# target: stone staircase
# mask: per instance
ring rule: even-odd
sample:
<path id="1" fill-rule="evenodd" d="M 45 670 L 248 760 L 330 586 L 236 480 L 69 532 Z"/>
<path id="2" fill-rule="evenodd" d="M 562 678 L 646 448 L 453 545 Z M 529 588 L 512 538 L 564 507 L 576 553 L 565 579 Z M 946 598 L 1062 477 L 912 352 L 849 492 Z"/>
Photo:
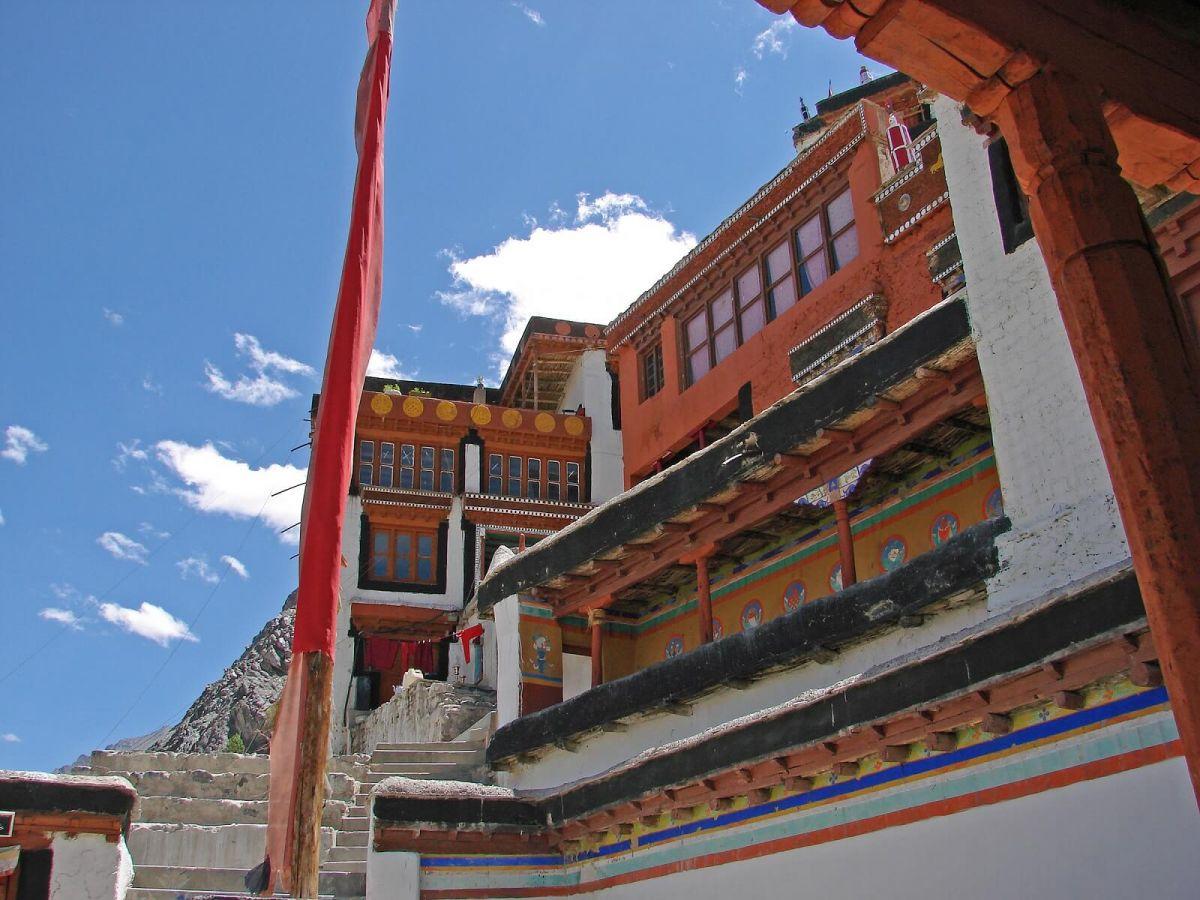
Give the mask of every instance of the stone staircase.
<path id="1" fill-rule="evenodd" d="M 130 780 L 140 797 L 128 842 L 136 871 L 128 900 L 171 900 L 245 894 L 244 875 L 264 859 L 270 760 L 265 756 L 223 753 L 193 754 L 97 751 L 90 756 L 86 765 L 73 767 L 73 773 L 120 775 Z M 367 756 L 355 756 L 330 759 L 321 841 L 326 856 L 332 851 L 339 826 L 360 791 L 360 782 L 368 775 Z M 346 868 L 333 864 L 322 867 L 320 894 L 340 898 L 365 897 L 365 867 Z"/>
<path id="2" fill-rule="evenodd" d="M 327 873 L 340 872 L 365 873 L 370 829 L 370 795 L 375 786 L 384 779 L 394 776 L 440 780 L 484 781 L 487 776 L 484 751 L 492 725 L 493 714 L 489 713 L 454 741 L 427 743 L 380 743 L 370 755 L 365 774 L 360 780 L 351 805 L 337 827 L 332 848 L 322 866 L 322 878 Z"/>

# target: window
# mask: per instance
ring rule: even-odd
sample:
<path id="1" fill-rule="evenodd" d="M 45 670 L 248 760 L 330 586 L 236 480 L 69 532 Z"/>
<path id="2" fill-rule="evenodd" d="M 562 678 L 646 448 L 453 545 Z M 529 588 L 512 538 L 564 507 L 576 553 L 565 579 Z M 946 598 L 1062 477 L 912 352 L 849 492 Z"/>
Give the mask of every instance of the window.
<path id="1" fill-rule="evenodd" d="M 547 499 L 554 501 L 558 501 L 561 496 L 561 463 L 556 460 L 547 460 Z"/>
<path id="2" fill-rule="evenodd" d="M 359 476 L 359 481 L 360 485 L 369 485 L 373 484 L 374 441 L 360 441 Z"/>
<path id="3" fill-rule="evenodd" d="M 529 458 L 527 462 L 526 496 L 530 499 L 536 500 L 541 499 L 541 460 L 536 458 Z"/>
<path id="4" fill-rule="evenodd" d="M 371 553 L 368 568 L 371 580 L 401 583 L 432 583 L 436 578 L 435 553 L 436 536 L 428 532 L 414 532 L 385 528 L 373 528 L 371 534 Z"/>
<path id="5" fill-rule="evenodd" d="M 744 342 L 762 329 L 766 322 L 765 305 L 762 293 L 762 280 L 758 265 L 756 264 L 742 274 L 737 281 L 738 316 L 741 339 Z"/>
<path id="6" fill-rule="evenodd" d="M 393 487 L 394 455 L 395 448 L 393 443 L 380 442 L 379 472 L 378 485 L 384 487 Z"/>
<path id="7" fill-rule="evenodd" d="M 733 294 L 732 289 L 725 292 L 710 305 L 710 312 L 712 320 L 712 342 L 715 359 L 715 364 L 719 364 L 735 350 L 738 344 L 736 326 L 734 319 Z"/>
<path id="8" fill-rule="evenodd" d="M 797 295 L 792 266 L 792 257 L 790 241 L 785 239 L 767 254 L 766 271 L 768 286 L 768 297 L 771 319 L 781 315 L 795 304 Z"/>
<path id="9" fill-rule="evenodd" d="M 662 346 L 657 342 L 652 348 L 644 353 L 641 359 L 642 385 L 642 398 L 646 399 L 655 395 L 662 390 L 664 378 Z"/>
<path id="10" fill-rule="evenodd" d="M 707 312 L 702 311 L 687 322 L 685 326 L 685 337 L 688 367 L 688 383 L 693 384 L 709 371 L 711 366 L 708 337 Z"/>
<path id="11" fill-rule="evenodd" d="M 445 493 L 450 493 L 454 492 L 455 477 L 454 452 L 452 449 L 441 449 L 440 454 L 439 483 L 439 490 Z"/>
<path id="12" fill-rule="evenodd" d="M 1029 217 L 1026 199 L 1017 181 L 1005 140 L 999 137 L 988 145 L 989 164 L 994 198 L 999 219 L 1004 250 L 1007 255 L 1033 236 L 1032 222 Z"/>
<path id="13" fill-rule="evenodd" d="M 508 456 L 508 484 L 507 495 L 515 497 L 521 496 L 522 490 L 522 473 L 523 461 L 521 457 L 517 456 Z"/>
<path id="14" fill-rule="evenodd" d="M 415 446 L 411 444 L 401 444 L 400 469 L 400 479 L 399 486 L 404 489 L 412 489 L 415 484 L 414 469 L 415 471 Z"/>
<path id="15" fill-rule="evenodd" d="M 499 495 L 503 493 L 503 456 L 500 454 L 491 454 L 489 457 L 489 470 L 488 493 L 494 495 Z"/>
<path id="16" fill-rule="evenodd" d="M 800 295 L 806 294 L 820 285 L 830 276 L 858 256 L 859 248 L 853 208 L 853 199 L 849 188 L 845 188 L 841 193 L 800 226 L 796 233 L 796 248 L 799 261 Z"/>
<path id="17" fill-rule="evenodd" d="M 568 502 L 580 502 L 579 463 L 573 462 L 566 463 L 567 485 L 567 494 L 566 498 Z"/>

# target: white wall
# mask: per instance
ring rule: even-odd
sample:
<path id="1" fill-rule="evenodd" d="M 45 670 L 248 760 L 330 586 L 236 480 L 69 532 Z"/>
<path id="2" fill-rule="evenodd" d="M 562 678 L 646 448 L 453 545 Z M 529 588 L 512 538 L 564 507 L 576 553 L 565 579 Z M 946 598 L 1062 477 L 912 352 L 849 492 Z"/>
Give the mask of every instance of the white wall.
<path id="1" fill-rule="evenodd" d="M 419 900 L 420 892 L 420 854 L 404 852 L 391 852 L 379 853 L 374 850 L 374 840 L 368 841 L 366 900 Z"/>
<path id="2" fill-rule="evenodd" d="M 123 839 L 110 843 L 106 836 L 86 833 L 77 834 L 55 833 L 51 842 L 52 861 L 50 885 L 50 900 L 122 900 L 132 881 L 133 871 L 131 859 Z"/>
<path id="3" fill-rule="evenodd" d="M 574 410 L 582 403 L 592 423 L 591 450 L 591 502 L 599 503 L 612 498 L 623 491 L 624 484 L 622 434 L 612 427 L 612 379 L 606 368 L 606 354 L 604 350 L 585 350 L 580 356 L 566 384 L 561 410 Z"/>
<path id="4" fill-rule="evenodd" d="M 944 897 L 968 897 L 974 900 L 1023 900 L 1034 897 L 1181 900 L 1195 899 L 1200 881 L 1200 859 L 1195 846 L 1200 820 L 1183 761 L 1177 758 L 1159 764 L 1026 797 L 868 834 L 746 861 L 698 869 L 583 895 L 608 900 L 663 898 L 797 897 L 842 900 L 876 897 L 891 900 L 927 900 Z"/>
<path id="5" fill-rule="evenodd" d="M 1097 437 L 1046 268 L 1036 240 L 1027 241 L 1011 254 L 1004 253 L 983 137 L 961 123 L 958 104 L 944 97 L 934 103 L 957 234 L 967 278 L 967 305 L 986 389 L 999 475 L 1012 532 L 998 541 L 1003 569 L 989 585 L 990 603 L 995 610 L 1064 586 L 1126 561 L 1129 553 Z"/>

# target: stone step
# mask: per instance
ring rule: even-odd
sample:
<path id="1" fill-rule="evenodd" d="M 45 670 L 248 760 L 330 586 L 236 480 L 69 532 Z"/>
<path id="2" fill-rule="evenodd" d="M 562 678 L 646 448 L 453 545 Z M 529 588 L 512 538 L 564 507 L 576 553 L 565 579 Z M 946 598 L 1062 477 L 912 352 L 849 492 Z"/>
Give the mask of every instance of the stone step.
<path id="1" fill-rule="evenodd" d="M 204 868 L 139 865 L 135 871 L 132 887 L 180 892 L 208 892 L 225 894 L 245 892 L 244 879 L 249 869 Z M 321 871 L 319 886 L 320 894 L 341 898 L 346 897 L 359 897 L 365 895 L 365 873 L 350 873 L 338 871 Z"/>
<path id="2" fill-rule="evenodd" d="M 346 860 L 322 864 L 321 872 L 330 871 L 334 871 L 343 872 L 349 874 L 355 874 L 362 873 L 365 878 L 367 863 L 365 858 L 360 861 L 350 861 Z"/>
<path id="3" fill-rule="evenodd" d="M 472 740 L 470 741 L 422 742 L 394 743 L 380 743 L 376 745 L 372 758 L 381 751 L 386 752 L 398 751 L 411 752 L 449 750 L 456 751 L 481 751 L 485 748 L 482 740 Z"/>
<path id="4" fill-rule="evenodd" d="M 369 832 L 362 830 L 352 830 L 340 829 L 336 832 L 334 849 L 341 847 L 346 847 L 367 848 L 369 841 Z"/>
<path id="5" fill-rule="evenodd" d="M 254 868 L 265 858 L 266 824 L 250 824 L 207 826 L 165 823 L 134 823 L 130 828 L 127 842 L 135 867 L 158 866 L 209 868 Z M 332 847 L 335 833 L 333 828 L 322 827 L 321 840 L 323 853 Z"/>
<path id="6" fill-rule="evenodd" d="M 370 820 L 366 813 L 366 807 L 356 807 L 351 809 L 350 814 L 342 819 L 338 826 L 339 832 L 366 832 L 370 830 Z M 359 810 L 360 814 L 355 814 L 355 810 Z"/>
<path id="7" fill-rule="evenodd" d="M 121 774 L 131 772 L 186 772 L 200 770 L 216 773 L 249 774 L 269 774 L 269 759 L 268 755 L 221 753 L 172 753 L 148 751 L 95 751 L 89 755 L 87 766 L 76 768 L 85 769 L 81 774 Z M 365 770 L 370 759 L 367 754 L 332 756 L 327 763 L 327 771 L 354 777 Z"/>
<path id="8" fill-rule="evenodd" d="M 384 762 L 373 764 L 368 772 L 360 782 L 369 783 L 375 783 L 383 777 L 389 777 L 393 775 L 405 775 L 418 772 L 430 772 L 466 769 L 472 767 L 455 761 L 442 761 L 426 760 L 411 762 Z"/>
<path id="9" fill-rule="evenodd" d="M 139 798 L 135 821 L 145 822 L 211 825 L 267 824 L 268 802 L 264 800 L 252 801 L 151 796 Z M 325 825 L 333 827 L 344 817 L 351 805 L 346 801 L 330 800 L 325 803 L 322 820 Z"/>
<path id="10" fill-rule="evenodd" d="M 342 863 L 365 862 L 367 858 L 367 846 L 357 847 L 338 847 L 334 846 L 329 852 L 322 865 L 324 869 L 340 868 Z"/>
<path id="11" fill-rule="evenodd" d="M 461 751 L 441 749 L 437 750 L 405 751 L 378 751 L 373 754 L 368 771 L 378 769 L 380 765 L 417 763 L 426 762 L 450 763 L 467 766 L 476 765 L 486 760 L 485 753 L 481 750 Z"/>

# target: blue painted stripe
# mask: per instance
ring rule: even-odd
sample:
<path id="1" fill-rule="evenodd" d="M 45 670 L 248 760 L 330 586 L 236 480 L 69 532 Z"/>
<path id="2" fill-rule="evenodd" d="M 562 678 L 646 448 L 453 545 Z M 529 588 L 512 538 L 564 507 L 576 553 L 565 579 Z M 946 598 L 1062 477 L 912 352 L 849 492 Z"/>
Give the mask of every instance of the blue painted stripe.
<path id="1" fill-rule="evenodd" d="M 560 855 L 546 855 L 542 856 L 469 856 L 421 857 L 421 867 L 456 867 L 479 866 L 502 866 L 506 867 L 521 866 L 561 866 L 564 862 L 564 857 Z"/>
<path id="2" fill-rule="evenodd" d="M 891 768 L 808 791 L 802 794 L 726 813 L 710 819 L 679 825 L 639 837 L 639 846 L 648 845 L 702 831 L 718 828 L 786 810 L 799 808 L 836 797 L 942 769 L 1081 728 L 1112 718 L 1154 707 L 1167 701 L 1166 689 L 1161 687 L 1089 709 L 1083 710 L 1030 726 L 1018 732 L 996 737 L 961 749 L 899 764 Z"/>

